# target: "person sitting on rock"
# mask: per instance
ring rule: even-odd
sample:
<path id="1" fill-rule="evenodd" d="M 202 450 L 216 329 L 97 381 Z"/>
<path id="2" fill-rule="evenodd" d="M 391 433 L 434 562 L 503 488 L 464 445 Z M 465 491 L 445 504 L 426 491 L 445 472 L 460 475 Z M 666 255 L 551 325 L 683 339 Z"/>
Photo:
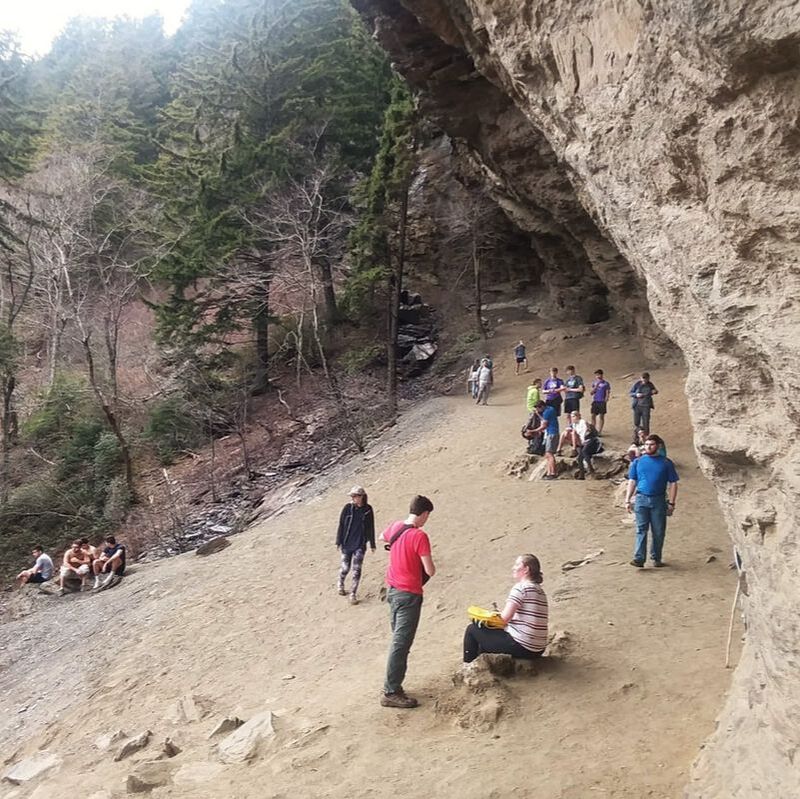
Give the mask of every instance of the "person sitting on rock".
<path id="1" fill-rule="evenodd" d="M 518 556 L 512 568 L 512 576 L 515 581 L 500 617 L 506 624 L 505 629 L 483 627 L 474 622 L 470 623 L 465 630 L 463 645 L 463 663 L 470 663 L 483 653 L 509 654 L 516 658 L 531 659 L 540 657 L 548 643 L 548 601 L 541 585 L 543 579 L 539 559 L 530 553 Z"/>
<path id="2" fill-rule="evenodd" d="M 34 566 L 30 569 L 21 571 L 14 580 L 20 587 L 28 583 L 39 584 L 49 581 L 52 577 L 54 568 L 52 560 L 44 551 L 41 545 L 35 545 L 32 551 L 32 555 L 35 559 Z"/>
<path id="3" fill-rule="evenodd" d="M 559 441 L 557 454 L 561 455 L 565 441 L 571 443 L 573 449 L 577 451 L 582 444 L 588 428 L 588 424 L 581 416 L 580 411 L 574 411 L 569 414 L 569 424 L 562 434 Z"/>
<path id="4" fill-rule="evenodd" d="M 594 425 L 588 423 L 581 445 L 577 448 L 576 461 L 579 470 L 575 479 L 584 480 L 587 472 L 593 477 L 595 472 L 592 462 L 593 457 L 603 451 L 603 444 L 597 430 Z"/>
<path id="5" fill-rule="evenodd" d="M 121 579 L 124 574 L 126 565 L 126 546 L 117 543 L 114 536 L 107 536 L 104 540 L 105 545 L 101 554 L 92 562 L 92 567 L 95 577 L 92 591 L 96 591 L 116 585 Z M 101 580 L 103 574 L 108 575 Z"/>
<path id="6" fill-rule="evenodd" d="M 361 577 L 362 566 L 367 546 L 374 552 L 376 548 L 373 509 L 368 503 L 367 493 L 362 486 L 354 486 L 350 493 L 351 502 L 345 505 L 341 511 L 336 538 L 336 547 L 341 550 L 341 562 L 337 586 L 339 595 L 346 596 L 345 580 L 352 567 L 352 580 L 350 594 L 350 604 L 358 604 L 357 593 Z"/>
<path id="7" fill-rule="evenodd" d="M 88 552 L 82 548 L 82 539 L 76 539 L 72 543 L 70 548 L 65 551 L 60 572 L 60 582 L 59 595 L 62 596 L 66 593 L 65 581 L 71 579 L 75 580 L 80 578 L 82 591 L 84 589 L 91 569 L 90 565 L 91 558 Z"/>
<path id="8" fill-rule="evenodd" d="M 634 441 L 630 446 L 626 454 L 628 461 L 632 462 L 643 455 L 645 451 L 645 442 L 647 435 L 646 431 L 642 428 L 636 428 L 634 435 Z M 656 454 L 662 457 L 667 457 L 667 449 L 665 444 L 662 439 Z"/>

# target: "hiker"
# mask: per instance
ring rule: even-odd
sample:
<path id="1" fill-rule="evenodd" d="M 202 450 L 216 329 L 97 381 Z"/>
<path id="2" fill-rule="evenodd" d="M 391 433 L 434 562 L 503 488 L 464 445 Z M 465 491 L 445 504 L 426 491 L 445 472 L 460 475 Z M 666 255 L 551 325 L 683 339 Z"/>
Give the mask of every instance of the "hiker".
<path id="1" fill-rule="evenodd" d="M 552 367 L 550 371 L 550 376 L 544 381 L 543 388 L 545 395 L 545 401 L 547 405 L 556 409 L 556 416 L 560 416 L 563 397 L 562 395 L 564 383 L 558 376 L 558 371 L 557 367 Z"/>
<path id="2" fill-rule="evenodd" d="M 33 547 L 32 552 L 35 562 L 32 568 L 20 572 L 15 579 L 15 583 L 20 587 L 28 583 L 39 584 L 49 581 L 52 577 L 54 568 L 52 560 L 44 551 L 41 545 L 37 545 Z"/>
<path id="3" fill-rule="evenodd" d="M 517 376 L 520 372 L 520 366 L 524 364 L 525 371 L 527 371 L 527 365 L 526 348 L 522 340 L 520 340 L 514 349 L 515 365 L 515 373 Z"/>
<path id="4" fill-rule="evenodd" d="M 475 359 L 467 371 L 467 392 L 474 400 L 477 396 L 478 388 L 478 372 L 480 368 L 480 360 Z"/>
<path id="5" fill-rule="evenodd" d="M 567 417 L 569 423 L 567 427 L 560 437 L 556 454 L 561 455 L 563 447 L 565 442 L 570 442 L 574 450 L 578 450 L 582 444 L 588 428 L 588 424 L 581 416 L 580 411 L 572 411 Z"/>
<path id="6" fill-rule="evenodd" d="M 493 360 L 490 354 L 487 353 L 484 357 L 483 359 L 490 370 L 493 370 Z"/>
<path id="7" fill-rule="evenodd" d="M 548 642 L 548 604 L 546 595 L 540 586 L 543 580 L 539 559 L 530 553 L 518 556 L 512 568 L 512 577 L 515 581 L 500 616 L 506 624 L 505 629 L 491 628 L 472 622 L 465 629 L 463 645 L 463 663 L 470 663 L 483 653 L 494 653 L 509 654 L 516 658 L 531 659 L 541 656 Z"/>
<path id="8" fill-rule="evenodd" d="M 104 546 L 101 553 L 92 563 L 92 568 L 94 575 L 94 584 L 91 590 L 95 592 L 118 584 L 124 575 L 126 564 L 126 546 L 117 543 L 115 537 L 110 535 L 104 538 Z M 107 576 L 101 580 L 103 573 Z"/>
<path id="9" fill-rule="evenodd" d="M 352 580 L 350 594 L 350 604 L 354 605 L 358 604 L 357 593 L 361 577 L 362 566 L 368 544 L 373 553 L 376 548 L 375 542 L 374 515 L 372 507 L 368 503 L 368 499 L 365 489 L 360 486 L 354 486 L 350 492 L 351 502 L 346 504 L 341 511 L 336 537 L 336 546 L 341 552 L 341 564 L 338 579 L 338 594 L 346 597 L 345 580 L 352 567 Z"/>
<path id="10" fill-rule="evenodd" d="M 527 387 L 526 402 L 526 407 L 529 414 L 533 412 L 537 404 L 542 398 L 542 391 L 541 393 L 542 381 L 539 377 L 533 379 L 532 383 Z"/>
<path id="11" fill-rule="evenodd" d="M 567 377 L 564 383 L 565 390 L 564 411 L 567 415 L 574 411 L 580 411 L 580 401 L 584 394 L 585 390 L 585 385 L 582 377 L 576 374 L 575 367 L 569 364 L 566 368 Z"/>
<path id="12" fill-rule="evenodd" d="M 629 447 L 626 454 L 628 461 L 631 462 L 637 458 L 644 454 L 645 448 L 646 431 L 642 427 L 637 427 L 634 431 L 634 440 Z"/>
<path id="13" fill-rule="evenodd" d="M 544 443 L 544 435 L 542 431 L 542 419 L 535 408 L 529 416 L 528 420 L 521 430 L 522 437 L 527 441 L 527 454 L 540 456 L 545 454 Z"/>
<path id="14" fill-rule="evenodd" d="M 544 434 L 544 451 L 547 471 L 542 480 L 557 480 L 555 454 L 558 448 L 559 432 L 558 418 L 554 407 L 540 400 L 535 409 L 541 418 L 541 425 L 534 432 Z"/>
<path id="15" fill-rule="evenodd" d="M 478 389 L 476 399 L 476 404 L 487 405 L 490 391 L 493 384 L 493 372 L 488 360 L 485 357 L 481 362 L 477 377 L 478 381 Z"/>
<path id="16" fill-rule="evenodd" d="M 422 528 L 434 508 L 433 503 L 425 496 L 417 495 L 411 501 L 409 515 L 405 521 L 396 521 L 389 525 L 381 535 L 389 552 L 389 560 L 386 573 L 387 595 L 392 633 L 381 705 L 385 707 L 404 708 L 418 707 L 418 700 L 404 693 L 403 684 L 407 668 L 407 659 L 418 627 L 423 599 L 423 584 L 437 572 L 432 557 L 429 537 Z"/>
<path id="17" fill-rule="evenodd" d="M 641 427 L 645 432 L 645 434 L 649 434 L 651 413 L 654 408 L 653 396 L 659 393 L 657 389 L 650 380 L 650 376 L 648 372 L 643 372 L 640 379 L 634 383 L 629 392 L 631 398 L 631 402 L 633 414 L 633 423 L 634 429 Z"/>
<path id="18" fill-rule="evenodd" d="M 591 411 L 591 423 L 596 429 L 598 435 L 602 435 L 607 408 L 607 404 L 611 398 L 611 384 L 604 379 L 604 373 L 602 369 L 597 369 L 594 373 L 594 379 L 591 386 L 591 394 L 592 398 Z"/>
<path id="19" fill-rule="evenodd" d="M 81 585 L 81 590 L 84 590 L 89 575 L 91 570 L 91 558 L 88 552 L 83 547 L 81 539 L 76 539 L 72 543 L 69 549 L 65 551 L 60 569 L 59 596 L 63 596 L 66 592 L 65 581 L 68 579 L 80 579 Z"/>
<path id="20" fill-rule="evenodd" d="M 630 464 L 625 506 L 627 511 L 635 513 L 637 531 L 634 555 L 630 565 L 640 568 L 645 566 L 648 528 L 651 533 L 651 556 L 654 567 L 663 567 L 662 553 L 666 530 L 667 517 L 674 513 L 679 478 L 672 461 L 658 454 L 658 449 L 663 445 L 663 441 L 658 435 L 650 434 L 645 438 L 645 453 Z"/>
<path id="21" fill-rule="evenodd" d="M 576 457 L 576 464 L 579 470 L 575 478 L 584 481 L 587 471 L 592 478 L 595 474 L 592 462 L 593 457 L 603 451 L 603 443 L 597 432 L 596 428 L 592 424 L 588 424 L 585 432 L 583 436 L 581 445 L 577 448 Z"/>

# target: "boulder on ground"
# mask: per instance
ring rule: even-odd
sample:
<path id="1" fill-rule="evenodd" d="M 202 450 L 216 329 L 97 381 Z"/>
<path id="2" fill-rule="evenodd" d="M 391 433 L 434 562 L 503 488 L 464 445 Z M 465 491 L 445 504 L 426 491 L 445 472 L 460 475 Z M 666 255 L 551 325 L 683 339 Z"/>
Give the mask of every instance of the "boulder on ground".
<path id="1" fill-rule="evenodd" d="M 252 718 L 221 741 L 218 748 L 220 758 L 222 762 L 231 764 L 248 762 L 257 755 L 262 741 L 275 735 L 275 731 L 272 722 L 273 717 L 271 711 L 263 711 Z"/>
<path id="2" fill-rule="evenodd" d="M 567 631 L 555 631 L 549 636 L 549 641 L 544 653 L 544 657 L 555 658 L 562 658 L 568 654 L 572 649 L 573 641 L 571 634 Z"/>
<path id="3" fill-rule="evenodd" d="M 126 739 L 128 736 L 121 728 L 112 732 L 101 735 L 96 738 L 93 745 L 100 751 L 106 751 L 111 748 L 114 744 Z"/>
<path id="4" fill-rule="evenodd" d="M 146 747 L 152 734 L 150 730 L 146 730 L 138 735 L 128 739 L 123 745 L 113 760 L 117 762 Z"/>
<path id="5" fill-rule="evenodd" d="M 3 776 L 3 781 L 18 785 L 32 781 L 48 771 L 60 765 L 62 761 L 59 756 L 47 751 L 41 751 L 36 754 L 17 763 Z"/>
<path id="6" fill-rule="evenodd" d="M 235 730 L 243 725 L 244 721 L 235 716 L 228 716 L 218 721 L 207 737 L 210 739 L 218 735 Z"/>
<path id="7" fill-rule="evenodd" d="M 207 556 L 215 553 L 229 546 L 231 542 L 223 535 L 219 535 L 202 544 L 195 550 L 195 554 L 199 556 Z"/>
<path id="8" fill-rule="evenodd" d="M 179 765 L 169 760 L 155 760 L 153 761 L 145 761 L 136 765 L 132 772 L 127 776 L 126 787 L 128 793 L 141 793 L 148 792 L 156 788 L 171 784 L 173 776 Z"/>

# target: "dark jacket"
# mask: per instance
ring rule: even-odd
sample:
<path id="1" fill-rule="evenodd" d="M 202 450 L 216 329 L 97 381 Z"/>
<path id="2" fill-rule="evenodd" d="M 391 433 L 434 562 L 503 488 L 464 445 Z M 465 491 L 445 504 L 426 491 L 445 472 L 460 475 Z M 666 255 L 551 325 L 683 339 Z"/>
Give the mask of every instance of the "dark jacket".
<path id="1" fill-rule="evenodd" d="M 367 544 L 373 549 L 375 548 L 374 514 L 372 508 L 368 503 L 359 508 L 352 502 L 345 505 L 341 511 L 335 544 L 348 552 L 354 552 L 359 549 L 365 549 Z"/>

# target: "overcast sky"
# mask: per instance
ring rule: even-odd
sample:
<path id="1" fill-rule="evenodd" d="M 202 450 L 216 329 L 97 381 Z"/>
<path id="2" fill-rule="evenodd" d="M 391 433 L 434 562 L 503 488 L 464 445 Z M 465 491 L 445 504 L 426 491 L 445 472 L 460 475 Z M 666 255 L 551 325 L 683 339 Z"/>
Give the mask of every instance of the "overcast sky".
<path id="1" fill-rule="evenodd" d="M 52 42 L 70 18 L 77 16 L 87 16 L 111 18 L 124 15 L 140 19 L 158 11 L 164 19 L 165 29 L 169 35 L 176 30 L 190 0 L 2 0 L 0 14 L 0 28 L 15 31 L 23 51 L 30 55 L 42 55 L 48 51 Z"/>

